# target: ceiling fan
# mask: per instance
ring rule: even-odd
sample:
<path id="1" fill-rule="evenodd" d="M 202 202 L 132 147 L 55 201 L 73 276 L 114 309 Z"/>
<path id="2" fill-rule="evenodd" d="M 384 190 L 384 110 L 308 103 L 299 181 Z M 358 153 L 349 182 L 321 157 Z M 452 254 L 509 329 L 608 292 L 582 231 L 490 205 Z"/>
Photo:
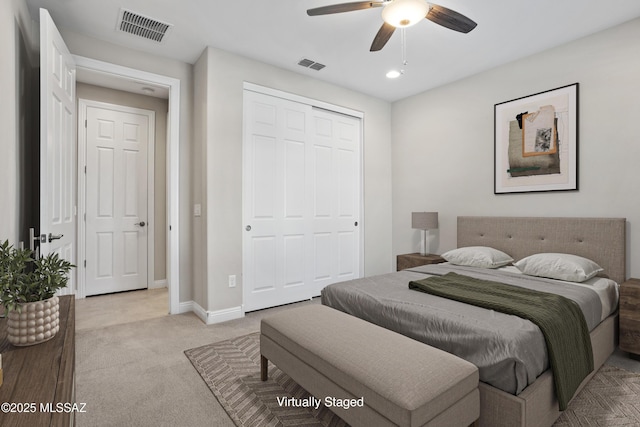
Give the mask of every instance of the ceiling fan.
<path id="1" fill-rule="evenodd" d="M 382 1 L 364 1 L 338 4 L 314 8 L 307 10 L 308 16 L 314 16 L 338 13 L 382 7 L 382 17 L 384 22 L 374 39 L 371 46 L 370 51 L 378 51 L 383 48 L 394 32 L 396 28 L 405 28 L 416 24 L 423 18 L 450 29 L 463 33 L 468 33 L 476 27 L 477 23 L 465 16 L 448 8 L 421 0 L 384 0 Z"/>

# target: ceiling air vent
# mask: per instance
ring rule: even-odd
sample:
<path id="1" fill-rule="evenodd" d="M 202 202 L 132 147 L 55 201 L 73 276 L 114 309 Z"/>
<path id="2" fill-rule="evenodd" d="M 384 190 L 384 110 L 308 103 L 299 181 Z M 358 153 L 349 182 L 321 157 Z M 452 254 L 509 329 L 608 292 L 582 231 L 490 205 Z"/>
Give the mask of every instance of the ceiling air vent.
<path id="1" fill-rule="evenodd" d="M 118 30 L 124 32 L 160 43 L 173 25 L 156 20 L 122 8 L 120 11 L 117 27 Z"/>
<path id="2" fill-rule="evenodd" d="M 298 65 L 300 65 L 304 67 L 313 69 L 317 71 L 321 70 L 321 69 L 325 68 L 325 65 L 305 58 L 306 59 L 301 59 L 298 63 Z"/>

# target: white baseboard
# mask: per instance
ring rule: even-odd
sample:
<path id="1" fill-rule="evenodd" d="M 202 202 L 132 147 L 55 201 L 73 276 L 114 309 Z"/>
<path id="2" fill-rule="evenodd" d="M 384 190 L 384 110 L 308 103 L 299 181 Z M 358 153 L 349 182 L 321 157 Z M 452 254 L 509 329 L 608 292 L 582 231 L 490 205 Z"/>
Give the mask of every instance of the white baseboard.
<path id="1" fill-rule="evenodd" d="M 186 302 L 181 302 L 179 305 L 179 313 L 185 313 L 192 312 L 198 317 L 205 323 L 207 318 L 206 311 L 198 304 L 193 301 Z"/>
<path id="2" fill-rule="evenodd" d="M 226 309 L 207 312 L 207 324 L 212 324 L 219 323 L 244 317 L 244 313 L 241 306 Z"/>
<path id="3" fill-rule="evenodd" d="M 166 279 L 162 279 L 160 280 L 156 280 L 149 285 L 148 284 L 148 289 L 151 289 L 164 288 L 168 287 L 168 283 Z"/>
<path id="4" fill-rule="evenodd" d="M 200 305 L 193 301 L 186 302 L 181 302 L 179 308 L 179 313 L 193 312 L 198 317 L 207 325 L 219 323 L 244 317 L 244 313 L 241 306 L 221 310 L 209 311 L 204 310 Z"/>

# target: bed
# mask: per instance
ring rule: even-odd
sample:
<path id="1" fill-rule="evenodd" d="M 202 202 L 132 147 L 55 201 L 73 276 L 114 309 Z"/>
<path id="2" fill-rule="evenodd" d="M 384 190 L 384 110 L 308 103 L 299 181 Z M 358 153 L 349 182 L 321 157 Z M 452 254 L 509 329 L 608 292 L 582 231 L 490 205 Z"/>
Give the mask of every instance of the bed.
<path id="1" fill-rule="evenodd" d="M 553 374 L 549 368 L 544 340 L 536 326 L 527 321 L 467 305 L 462 314 L 446 314 L 461 302 L 440 299 L 431 295 L 423 295 L 407 288 L 408 282 L 453 270 L 458 273 L 457 266 L 428 266 L 331 285 L 321 292 L 324 304 L 453 353 L 476 364 L 481 372 L 481 426 L 551 426 L 560 414 L 558 402 L 555 395 Z M 561 253 L 574 254 L 594 261 L 604 269 L 603 273 L 617 283 L 622 283 L 626 277 L 625 254 L 626 220 L 622 218 L 539 218 L 517 217 L 458 217 L 457 243 L 459 248 L 475 246 L 490 247 L 507 253 L 517 261 L 536 253 Z M 591 302 L 579 302 L 589 325 L 594 371 L 581 382 L 579 391 L 615 349 L 617 334 L 617 299 L 612 297 L 593 302 L 593 291 L 586 291 Z M 506 346 L 512 352 L 484 366 L 484 359 L 502 352 Z M 493 337 L 502 335 L 511 337 L 514 341 L 493 346 Z M 483 277 L 488 270 L 470 268 L 469 275 Z M 486 324 L 499 324 L 499 330 L 482 331 Z M 449 323 L 464 325 L 453 332 L 447 329 Z M 507 267 L 505 275 L 518 276 L 513 267 Z M 570 292 L 580 287 L 566 285 Z M 593 305 L 591 312 L 585 306 Z"/>

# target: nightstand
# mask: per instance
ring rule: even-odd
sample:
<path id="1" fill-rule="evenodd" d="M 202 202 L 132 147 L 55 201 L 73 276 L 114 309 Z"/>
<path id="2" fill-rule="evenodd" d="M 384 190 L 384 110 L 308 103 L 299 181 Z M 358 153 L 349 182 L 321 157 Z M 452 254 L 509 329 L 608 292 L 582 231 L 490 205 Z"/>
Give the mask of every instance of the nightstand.
<path id="1" fill-rule="evenodd" d="M 621 350 L 640 356 L 640 279 L 631 278 L 624 282 L 620 287 L 619 335 L 619 345 Z"/>
<path id="2" fill-rule="evenodd" d="M 397 271 L 398 271 L 423 265 L 431 264 L 435 264 L 445 262 L 443 258 L 438 255 L 432 254 L 421 255 L 418 253 L 412 253 L 410 254 L 397 255 Z"/>

